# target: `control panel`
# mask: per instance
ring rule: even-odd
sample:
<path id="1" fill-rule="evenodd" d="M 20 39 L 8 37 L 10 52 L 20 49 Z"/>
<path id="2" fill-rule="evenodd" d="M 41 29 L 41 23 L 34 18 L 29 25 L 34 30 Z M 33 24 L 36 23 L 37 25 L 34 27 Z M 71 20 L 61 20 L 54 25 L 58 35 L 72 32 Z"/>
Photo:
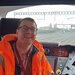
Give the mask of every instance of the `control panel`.
<path id="1" fill-rule="evenodd" d="M 52 56 L 46 56 L 47 59 L 51 66 L 55 73 L 56 70 L 57 58 L 58 57 Z"/>
<path id="2" fill-rule="evenodd" d="M 63 70 L 62 75 L 75 75 L 75 51 L 73 51 L 70 53 L 69 54 L 68 60 Z"/>
<path id="3" fill-rule="evenodd" d="M 54 71 L 55 75 L 75 75 L 75 46 L 67 45 L 63 46 L 57 46 L 53 47 L 52 45 L 52 47 L 46 46 L 44 46 L 44 51 L 47 58 L 50 64 Z"/>
<path id="4" fill-rule="evenodd" d="M 61 75 L 64 67 L 68 59 L 68 57 L 58 57 L 57 60 L 56 71 L 56 75 Z"/>
<path id="5" fill-rule="evenodd" d="M 48 60 L 53 69 L 55 73 L 55 75 L 62 75 L 62 72 L 66 63 L 68 59 L 68 53 L 67 49 L 66 49 L 63 47 L 51 47 L 49 48 L 45 48 L 45 53 Z"/>

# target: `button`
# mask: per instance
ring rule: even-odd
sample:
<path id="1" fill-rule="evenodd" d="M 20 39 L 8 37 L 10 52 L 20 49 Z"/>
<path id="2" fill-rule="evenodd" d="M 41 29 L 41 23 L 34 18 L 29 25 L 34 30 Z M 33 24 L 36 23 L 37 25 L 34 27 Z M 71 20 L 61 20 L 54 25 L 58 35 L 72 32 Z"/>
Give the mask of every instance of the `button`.
<path id="1" fill-rule="evenodd" d="M 59 69 L 57 69 L 56 72 L 56 74 L 59 74 L 57 75 L 61 74 L 61 70 Z"/>
<path id="2" fill-rule="evenodd" d="M 75 56 L 74 54 L 71 56 Z"/>
<path id="3" fill-rule="evenodd" d="M 65 56 L 68 56 L 68 52 L 66 50 L 65 52 Z"/>
<path id="4" fill-rule="evenodd" d="M 61 58 L 58 59 L 61 60 Z"/>
<path id="5" fill-rule="evenodd" d="M 70 68 L 71 71 L 74 69 Z"/>
<path id="6" fill-rule="evenodd" d="M 74 59 L 71 60 L 74 61 Z"/>
<path id="7" fill-rule="evenodd" d="M 62 64 L 59 64 L 60 67 L 62 67 Z"/>
<path id="8" fill-rule="evenodd" d="M 65 59 L 66 58 L 61 59 L 64 61 Z"/>
<path id="9" fill-rule="evenodd" d="M 72 60 L 72 58 L 69 58 L 69 60 Z"/>
<path id="10" fill-rule="evenodd" d="M 75 69 L 74 72 L 75 74 Z"/>
<path id="11" fill-rule="evenodd" d="M 74 75 L 75 75 L 75 74 L 71 74 Z"/>

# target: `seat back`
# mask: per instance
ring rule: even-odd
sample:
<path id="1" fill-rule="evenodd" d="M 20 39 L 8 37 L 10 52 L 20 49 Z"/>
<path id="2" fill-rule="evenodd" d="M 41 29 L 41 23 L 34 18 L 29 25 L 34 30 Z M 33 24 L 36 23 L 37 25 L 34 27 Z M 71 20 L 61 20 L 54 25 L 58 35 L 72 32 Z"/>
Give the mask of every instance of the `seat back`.
<path id="1" fill-rule="evenodd" d="M 9 34 L 16 33 L 16 29 L 18 25 L 18 23 L 20 19 L 10 18 L 3 18 L 1 19 L 0 30 L 0 35 L 3 36 L 6 34 Z"/>

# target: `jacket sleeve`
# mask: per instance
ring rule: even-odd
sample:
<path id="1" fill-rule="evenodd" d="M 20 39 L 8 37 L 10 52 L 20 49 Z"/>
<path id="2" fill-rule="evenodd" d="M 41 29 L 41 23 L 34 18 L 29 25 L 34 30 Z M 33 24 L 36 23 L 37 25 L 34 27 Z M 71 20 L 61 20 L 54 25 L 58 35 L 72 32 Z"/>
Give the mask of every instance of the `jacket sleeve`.
<path id="1" fill-rule="evenodd" d="M 4 75 L 3 67 L 0 65 L 0 75 Z"/>
<path id="2" fill-rule="evenodd" d="M 4 61 L 1 55 L 0 56 L 0 75 L 4 75 Z"/>
<path id="3" fill-rule="evenodd" d="M 42 59 L 42 71 L 43 75 L 48 75 L 46 74 L 50 75 L 48 74 L 53 72 L 53 70 L 46 57 L 44 53 Z"/>

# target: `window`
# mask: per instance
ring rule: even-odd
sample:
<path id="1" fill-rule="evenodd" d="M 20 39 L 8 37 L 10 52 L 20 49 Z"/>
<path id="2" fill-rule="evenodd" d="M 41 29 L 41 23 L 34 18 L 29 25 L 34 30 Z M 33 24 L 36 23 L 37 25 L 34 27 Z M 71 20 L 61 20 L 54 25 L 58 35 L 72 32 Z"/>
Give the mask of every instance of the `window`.
<path id="1" fill-rule="evenodd" d="M 38 29 L 37 35 L 36 39 L 40 42 L 44 42 L 42 41 L 47 42 L 52 42 L 59 43 L 59 45 L 75 45 L 75 35 L 74 37 L 75 33 L 75 6 L 73 5 L 38 5 L 36 6 L 28 7 L 16 10 L 9 12 L 6 16 L 6 18 L 21 18 L 30 17 L 34 18 L 38 26 L 37 25 Z"/>

